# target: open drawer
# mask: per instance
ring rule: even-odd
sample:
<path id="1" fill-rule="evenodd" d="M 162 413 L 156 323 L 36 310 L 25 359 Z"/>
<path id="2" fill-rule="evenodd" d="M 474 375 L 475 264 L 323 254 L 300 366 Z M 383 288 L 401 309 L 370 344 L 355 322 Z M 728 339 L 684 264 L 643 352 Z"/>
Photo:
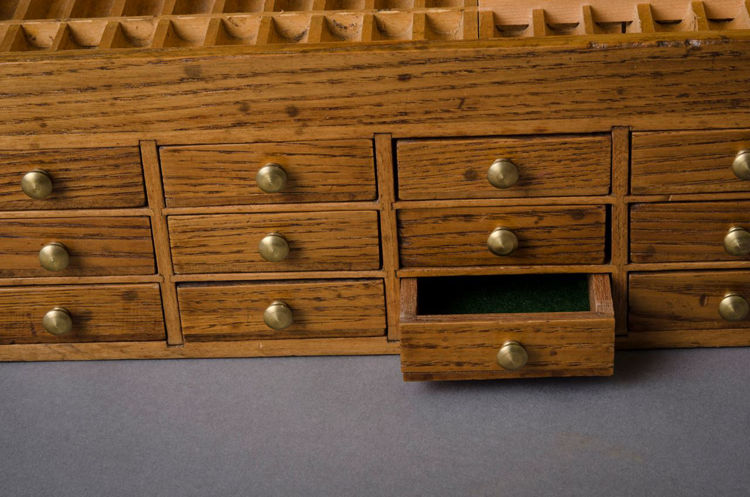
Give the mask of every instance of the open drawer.
<path id="1" fill-rule="evenodd" d="M 614 317 L 609 275 L 533 275 L 408 278 L 401 279 L 401 360 L 404 379 L 410 381 L 487 379 L 558 376 L 605 376 L 613 374 L 614 340 Z"/>

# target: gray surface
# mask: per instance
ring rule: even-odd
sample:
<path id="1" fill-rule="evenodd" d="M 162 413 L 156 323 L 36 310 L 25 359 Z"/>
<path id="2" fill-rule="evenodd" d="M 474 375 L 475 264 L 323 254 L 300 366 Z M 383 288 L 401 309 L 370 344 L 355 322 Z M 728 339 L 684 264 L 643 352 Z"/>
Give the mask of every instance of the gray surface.
<path id="1" fill-rule="evenodd" d="M 401 383 L 397 357 L 297 358 L 231 360 L 0 364 L 0 496 L 14 496 L 347 496 L 623 496 L 750 496 L 750 349 L 618 352 L 616 377 L 603 379 L 544 380 L 427 384 Z"/>

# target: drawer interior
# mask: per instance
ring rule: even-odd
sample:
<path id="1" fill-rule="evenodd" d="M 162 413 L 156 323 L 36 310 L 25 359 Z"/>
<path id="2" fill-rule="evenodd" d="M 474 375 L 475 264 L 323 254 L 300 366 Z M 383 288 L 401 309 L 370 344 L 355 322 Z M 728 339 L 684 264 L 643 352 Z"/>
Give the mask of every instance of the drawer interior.
<path id="1" fill-rule="evenodd" d="M 536 275 L 462 276 L 421 278 L 417 278 L 417 315 L 484 314 L 527 313 L 552 312 L 585 312 L 590 310 L 589 293 L 589 277 L 584 274 L 544 274 Z"/>

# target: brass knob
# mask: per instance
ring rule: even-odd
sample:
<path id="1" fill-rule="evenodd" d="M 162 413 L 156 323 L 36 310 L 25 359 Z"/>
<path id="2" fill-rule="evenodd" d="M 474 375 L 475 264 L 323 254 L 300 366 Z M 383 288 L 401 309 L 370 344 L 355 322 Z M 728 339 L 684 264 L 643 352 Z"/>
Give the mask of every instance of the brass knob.
<path id="1" fill-rule="evenodd" d="M 37 169 L 27 173 L 22 177 L 21 184 L 22 189 L 25 194 L 32 199 L 41 200 L 46 199 L 53 192 L 53 183 L 50 175 L 46 171 Z"/>
<path id="2" fill-rule="evenodd" d="M 719 313 L 724 320 L 731 321 L 741 321 L 747 318 L 750 313 L 750 305 L 746 299 L 739 295 L 735 294 L 727 294 L 721 301 L 719 305 Z"/>
<path id="3" fill-rule="evenodd" d="M 515 185 L 519 178 L 519 172 L 517 167 L 511 160 L 502 158 L 494 161 L 490 167 L 487 174 L 488 181 L 494 186 L 502 189 L 511 187 Z"/>
<path id="4" fill-rule="evenodd" d="M 750 255 L 750 232 L 741 227 L 732 227 L 724 238 L 724 248 L 728 254 L 736 256 L 745 256 Z"/>
<path id="5" fill-rule="evenodd" d="M 62 243 L 57 242 L 53 242 L 45 245 L 39 252 L 39 260 L 42 267 L 49 271 L 61 271 L 65 269 L 69 266 L 70 258 L 69 254 L 66 248 Z"/>
<path id="6" fill-rule="evenodd" d="M 67 309 L 60 307 L 55 307 L 44 315 L 42 323 L 45 330 L 51 334 L 58 336 L 67 334 L 71 332 L 73 327 L 73 322 L 70 313 Z"/>
<path id="7" fill-rule="evenodd" d="M 518 341 L 506 341 L 497 353 L 497 363 L 504 369 L 512 371 L 517 370 L 525 366 L 528 360 L 528 354 L 524 347 Z"/>
<path id="8" fill-rule="evenodd" d="M 518 248 L 518 239 L 512 231 L 504 228 L 496 228 L 489 236 L 487 242 L 487 246 L 492 253 L 499 256 L 504 256 L 512 253 Z"/>
<path id="9" fill-rule="evenodd" d="M 291 308 L 285 303 L 281 301 L 275 301 L 264 311 L 263 318 L 266 325 L 275 330 L 281 330 L 286 328 L 293 324 L 293 314 Z"/>
<path id="10" fill-rule="evenodd" d="M 732 165 L 732 169 L 734 173 L 738 178 L 746 180 L 750 180 L 750 150 L 741 150 L 736 156 L 734 160 Z"/>
<path id="11" fill-rule="evenodd" d="M 288 177 L 286 172 L 279 164 L 273 163 L 269 163 L 262 167 L 258 172 L 256 176 L 256 182 L 258 186 L 263 192 L 270 193 L 276 193 L 281 191 L 286 187 Z"/>
<path id="12" fill-rule="evenodd" d="M 290 249 L 287 240 L 282 235 L 275 233 L 271 233 L 260 240 L 258 250 L 263 259 L 270 262 L 280 262 L 287 258 Z"/>

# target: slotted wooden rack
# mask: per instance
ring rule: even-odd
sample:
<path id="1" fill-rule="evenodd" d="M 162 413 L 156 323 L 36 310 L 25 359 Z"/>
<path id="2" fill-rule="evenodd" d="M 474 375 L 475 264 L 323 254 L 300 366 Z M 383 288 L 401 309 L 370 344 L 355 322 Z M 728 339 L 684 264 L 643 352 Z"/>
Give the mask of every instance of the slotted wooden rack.
<path id="1" fill-rule="evenodd" d="M 98 49 L 193 47 L 232 45 L 267 45 L 317 43 L 349 43 L 433 40 L 470 40 L 512 37 L 531 37 L 677 31 L 706 31 L 750 29 L 750 0 L 728 0 L 694 1 L 658 0 L 654 2 L 587 0 L 584 5 L 570 0 L 546 1 L 474 0 L 107 0 L 0 0 L 0 52 L 51 51 Z"/>

